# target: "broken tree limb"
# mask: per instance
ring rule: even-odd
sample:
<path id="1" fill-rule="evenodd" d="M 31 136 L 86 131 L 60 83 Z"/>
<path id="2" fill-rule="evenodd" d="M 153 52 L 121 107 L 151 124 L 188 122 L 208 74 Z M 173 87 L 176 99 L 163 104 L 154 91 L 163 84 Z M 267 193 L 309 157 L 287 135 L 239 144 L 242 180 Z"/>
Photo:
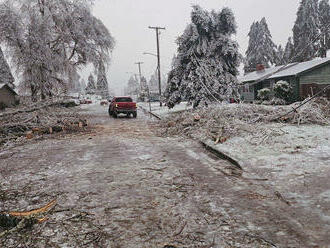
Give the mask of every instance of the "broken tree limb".
<path id="1" fill-rule="evenodd" d="M 279 200 L 283 202 L 289 206 L 291 206 L 291 203 L 284 198 L 278 191 L 275 191 L 274 194 Z"/>
<path id="2" fill-rule="evenodd" d="M 28 217 L 28 216 L 40 214 L 45 213 L 51 210 L 56 204 L 57 200 L 56 199 L 50 202 L 46 205 L 40 208 L 29 211 L 21 212 L 8 212 L 9 215 L 17 217 Z"/>
<path id="3" fill-rule="evenodd" d="M 179 230 L 173 234 L 173 237 L 175 237 L 181 234 L 186 226 L 187 225 L 187 221 L 184 221 L 184 222 L 181 226 Z"/>
<path id="4" fill-rule="evenodd" d="M 53 209 L 57 202 L 56 199 L 44 206 L 40 208 L 28 211 L 18 212 L 6 212 L 0 213 L 0 227 L 8 229 L 0 233 L 0 238 L 5 236 L 11 233 L 19 231 L 24 228 L 28 226 L 31 226 L 37 223 L 41 223 L 47 220 L 46 216 L 51 209 Z"/>
<path id="5" fill-rule="evenodd" d="M 15 111 L 11 111 L 5 112 L 0 114 L 0 118 L 5 117 L 12 115 L 14 115 L 22 113 L 29 113 L 37 111 L 41 109 L 48 108 L 46 107 L 51 107 L 60 106 L 63 101 L 62 99 L 61 101 L 49 102 L 37 105 L 37 104 L 29 108 L 27 108 L 19 109 Z"/>
<path id="6" fill-rule="evenodd" d="M 312 100 L 319 96 L 328 89 L 330 89 L 330 85 L 328 85 L 313 96 L 304 100 L 303 102 L 296 107 L 284 114 L 274 119 L 275 120 L 273 121 L 278 120 L 292 113 L 297 113 L 297 110 Z"/>
<path id="7" fill-rule="evenodd" d="M 19 110 L 12 112 L 4 113 L 6 116 L 0 114 L 0 146 L 12 143 L 22 142 L 26 139 L 19 137 L 24 137 L 29 139 L 46 134 L 50 134 L 64 131 L 69 132 L 81 132 L 87 125 L 87 120 L 80 114 L 74 110 L 62 107 L 49 107 L 49 103 L 46 107 L 45 103 L 43 106 L 29 108 L 28 112 Z M 34 109 L 36 111 L 29 112 Z M 57 105 L 57 103 L 51 103 L 53 104 Z"/>

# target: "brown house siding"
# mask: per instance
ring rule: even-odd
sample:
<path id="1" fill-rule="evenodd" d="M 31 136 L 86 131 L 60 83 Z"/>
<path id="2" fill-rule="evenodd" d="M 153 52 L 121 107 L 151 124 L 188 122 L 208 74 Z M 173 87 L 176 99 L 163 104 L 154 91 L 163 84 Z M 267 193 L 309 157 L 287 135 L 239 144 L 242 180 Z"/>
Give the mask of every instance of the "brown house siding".
<path id="1" fill-rule="evenodd" d="M 323 89 L 328 85 L 324 84 L 319 84 L 313 83 L 311 84 L 301 84 L 300 89 L 300 94 L 303 99 L 307 98 L 314 95 Z M 325 97 L 329 99 L 330 99 L 330 89 L 327 89 L 321 96 Z"/>
<path id="2" fill-rule="evenodd" d="M 321 90 L 328 85 L 330 85 L 330 65 L 329 63 L 302 74 L 300 77 L 300 95 L 302 98 L 306 98 L 313 95 Z M 325 97 L 330 98 L 330 91 L 328 90 L 322 95 Z"/>

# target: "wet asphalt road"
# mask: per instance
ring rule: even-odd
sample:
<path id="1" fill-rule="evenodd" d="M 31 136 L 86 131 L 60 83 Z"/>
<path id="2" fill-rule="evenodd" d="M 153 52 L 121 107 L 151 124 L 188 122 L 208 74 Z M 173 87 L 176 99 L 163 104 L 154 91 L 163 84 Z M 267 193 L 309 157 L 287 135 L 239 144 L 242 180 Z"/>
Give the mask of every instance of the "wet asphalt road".
<path id="1" fill-rule="evenodd" d="M 159 137 L 155 132 L 158 128 L 157 121 L 151 119 L 139 110 L 137 119 L 121 117 L 117 119 L 109 118 L 106 107 L 94 105 L 85 109 L 92 117 L 89 121 L 93 127 L 92 132 L 31 142 L 1 154 L 0 169 L 0 198 L 1 202 L 0 210 L 25 210 L 40 206 L 55 198 L 59 201 L 56 207 L 49 215 L 49 221 L 0 240 L 1 247 L 148 247 L 199 247 L 318 247 L 326 247 L 329 240 L 322 225 L 316 222 L 309 225 L 301 222 L 299 216 L 304 214 L 291 208 L 272 188 L 256 175 L 243 173 L 226 161 L 222 160 L 207 152 L 198 142 L 178 137 Z"/>

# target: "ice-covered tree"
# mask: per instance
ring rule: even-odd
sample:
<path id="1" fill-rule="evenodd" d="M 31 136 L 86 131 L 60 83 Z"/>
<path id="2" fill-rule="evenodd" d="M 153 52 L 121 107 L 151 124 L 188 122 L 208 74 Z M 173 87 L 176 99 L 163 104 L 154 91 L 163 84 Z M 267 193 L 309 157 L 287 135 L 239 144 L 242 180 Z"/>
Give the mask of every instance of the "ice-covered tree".
<path id="1" fill-rule="evenodd" d="M 140 81 L 141 87 L 141 88 L 146 89 L 148 85 L 147 83 L 147 79 L 143 76 L 142 76 Z"/>
<path id="2" fill-rule="evenodd" d="M 318 0 L 301 0 L 300 4 L 298 9 L 297 16 L 293 29 L 293 42 L 295 51 L 294 58 L 294 62 L 301 62 L 310 60 L 317 56 L 321 48 L 320 39 L 318 39 L 320 32 L 320 20 L 318 10 Z"/>
<path id="3" fill-rule="evenodd" d="M 265 18 L 262 18 L 262 20 L 253 23 L 250 28 L 249 35 L 248 33 L 249 38 L 249 42 L 246 54 L 245 62 L 244 71 L 247 72 L 255 71 L 258 64 L 263 64 L 267 68 L 274 64 L 276 64 L 278 60 L 277 46 L 275 44 L 272 40 L 272 37 L 270 32 Z"/>
<path id="4" fill-rule="evenodd" d="M 127 86 L 127 93 L 130 95 L 138 95 L 140 90 L 139 83 L 139 82 L 136 76 L 131 76 L 128 81 Z"/>
<path id="5" fill-rule="evenodd" d="M 292 61 L 294 54 L 294 46 L 292 41 L 292 37 L 289 37 L 284 51 L 283 57 L 283 61 L 284 63 L 282 64 L 286 64 L 292 62 Z"/>
<path id="6" fill-rule="evenodd" d="M 85 79 L 82 78 L 80 81 L 80 89 L 79 93 L 85 93 L 86 87 L 87 87 Z"/>
<path id="7" fill-rule="evenodd" d="M 92 64 L 96 69 L 101 61 L 105 64 L 109 61 L 111 52 L 114 46 L 114 40 L 108 30 L 101 21 L 92 15 L 91 8 L 88 0 L 5 0 L 0 3 L 0 43 L 6 45 L 9 49 L 12 61 L 21 75 L 21 83 L 31 90 L 34 100 L 39 93 L 43 99 L 44 98 L 53 94 L 55 88 L 67 86 L 69 78 L 69 72 L 87 64 Z"/>
<path id="8" fill-rule="evenodd" d="M 159 85 L 158 74 L 157 69 L 151 76 L 148 83 L 150 91 L 156 93 L 160 92 L 159 91 Z M 163 74 L 161 77 L 161 90 L 162 94 L 166 91 L 167 79 L 167 74 Z"/>
<path id="9" fill-rule="evenodd" d="M 156 72 L 152 74 L 150 78 L 148 83 L 149 87 L 149 90 L 152 92 L 158 92 L 159 89 L 158 82 L 157 70 Z"/>
<path id="10" fill-rule="evenodd" d="M 9 84 L 12 88 L 13 86 L 14 79 L 13 77 L 10 69 L 2 51 L 1 46 L 0 48 L 0 84 Z"/>
<path id="11" fill-rule="evenodd" d="M 326 57 L 327 54 L 327 50 L 330 49 L 330 7 L 329 0 L 321 0 L 319 4 L 319 17 L 321 30 L 320 45 L 321 47 L 319 52 L 319 56 L 324 57 Z"/>
<path id="12" fill-rule="evenodd" d="M 76 69 L 75 68 L 71 68 L 71 71 L 68 72 L 68 83 L 66 89 L 67 87 L 68 92 L 75 93 L 79 92 L 80 90 L 80 76 Z"/>
<path id="13" fill-rule="evenodd" d="M 236 32 L 236 24 L 234 15 L 229 8 L 223 8 L 220 12 L 215 11 L 209 12 L 202 9 L 199 5 L 194 5 L 191 15 L 191 23 L 186 28 L 183 34 L 177 40 L 177 55 L 173 62 L 172 69 L 169 73 L 167 88 L 165 94 L 167 101 L 167 106 L 170 108 L 184 99 L 196 106 L 203 103 L 227 100 L 231 97 L 237 95 L 237 81 L 236 76 L 238 72 L 237 68 L 241 57 L 238 51 L 238 43 L 231 38 Z"/>
<path id="14" fill-rule="evenodd" d="M 276 65 L 281 65 L 285 64 L 284 57 L 284 52 L 285 52 L 282 46 L 280 44 L 277 48 L 276 59 Z"/>
<path id="15" fill-rule="evenodd" d="M 94 77 L 91 73 L 90 76 L 88 78 L 88 82 L 87 86 L 85 90 L 87 94 L 95 94 L 96 92 L 96 86 Z"/>
<path id="16" fill-rule="evenodd" d="M 100 63 L 99 68 L 98 66 L 98 71 L 96 87 L 97 93 L 105 99 L 109 98 L 109 92 L 108 83 L 106 75 L 106 69 L 103 63 Z"/>

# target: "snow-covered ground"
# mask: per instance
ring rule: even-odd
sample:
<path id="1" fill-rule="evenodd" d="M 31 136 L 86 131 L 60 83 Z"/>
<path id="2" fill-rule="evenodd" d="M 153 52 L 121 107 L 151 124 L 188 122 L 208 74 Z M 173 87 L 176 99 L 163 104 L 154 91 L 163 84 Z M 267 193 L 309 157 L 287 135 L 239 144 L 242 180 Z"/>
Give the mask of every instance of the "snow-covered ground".
<path id="1" fill-rule="evenodd" d="M 188 133 L 192 136 L 202 141 L 211 147 L 232 158 L 238 162 L 243 169 L 243 177 L 248 180 L 256 180 L 263 181 L 265 188 L 271 189 L 273 195 L 264 195 L 260 192 L 256 192 L 266 198 L 270 198 L 275 196 L 285 203 L 283 206 L 287 205 L 290 209 L 286 208 L 285 212 L 292 211 L 298 214 L 300 221 L 313 224 L 317 218 L 320 225 L 326 228 L 330 227 L 330 193 L 329 189 L 330 185 L 328 178 L 330 174 L 330 126 L 313 124 L 297 125 L 285 123 L 257 123 L 249 126 L 249 130 L 238 132 L 222 144 L 215 144 L 215 141 L 200 135 L 202 128 L 196 129 L 194 133 Z M 178 122 L 173 121 L 171 125 Z"/>
<path id="2" fill-rule="evenodd" d="M 192 109 L 192 106 L 187 105 L 187 102 L 183 102 L 179 104 L 174 106 L 174 108 L 170 109 L 166 106 L 163 105 L 161 108 L 159 102 L 152 102 L 151 104 L 150 102 L 151 108 L 151 112 L 161 117 L 165 117 L 172 113 L 178 112 L 190 109 Z M 138 105 L 139 106 L 149 111 L 150 110 L 149 103 L 147 102 L 139 102 Z"/>
<path id="3" fill-rule="evenodd" d="M 281 192 L 289 200 L 296 210 L 300 210 L 307 211 L 310 215 L 322 220 L 323 226 L 330 226 L 330 194 L 328 181 L 328 177 L 330 173 L 330 126 L 308 125 L 299 126 L 295 125 L 267 124 L 266 126 L 272 132 L 255 141 L 251 135 L 235 137 L 222 144 L 215 145 L 211 140 L 205 141 L 212 147 L 229 155 L 238 161 L 245 171 L 246 175 L 251 173 L 267 180 L 267 184 L 274 189 L 275 192 Z M 254 131 L 258 132 L 258 128 Z"/>
<path id="4" fill-rule="evenodd" d="M 262 128 L 268 128 L 270 132 L 266 133 L 241 135 L 230 139 L 224 143 L 215 145 L 213 141 L 206 141 L 211 145 L 217 149 L 222 151 L 239 161 L 244 168 L 265 167 L 270 169 L 279 166 L 286 166 L 286 171 L 290 168 L 297 170 L 296 166 L 310 170 L 319 170 L 321 166 L 326 166 L 330 161 L 330 126 L 308 125 L 301 126 L 275 123 L 273 124 L 265 124 Z M 304 168 L 304 163 L 308 163 L 308 167 Z M 258 133 L 257 127 L 255 132 Z"/>

